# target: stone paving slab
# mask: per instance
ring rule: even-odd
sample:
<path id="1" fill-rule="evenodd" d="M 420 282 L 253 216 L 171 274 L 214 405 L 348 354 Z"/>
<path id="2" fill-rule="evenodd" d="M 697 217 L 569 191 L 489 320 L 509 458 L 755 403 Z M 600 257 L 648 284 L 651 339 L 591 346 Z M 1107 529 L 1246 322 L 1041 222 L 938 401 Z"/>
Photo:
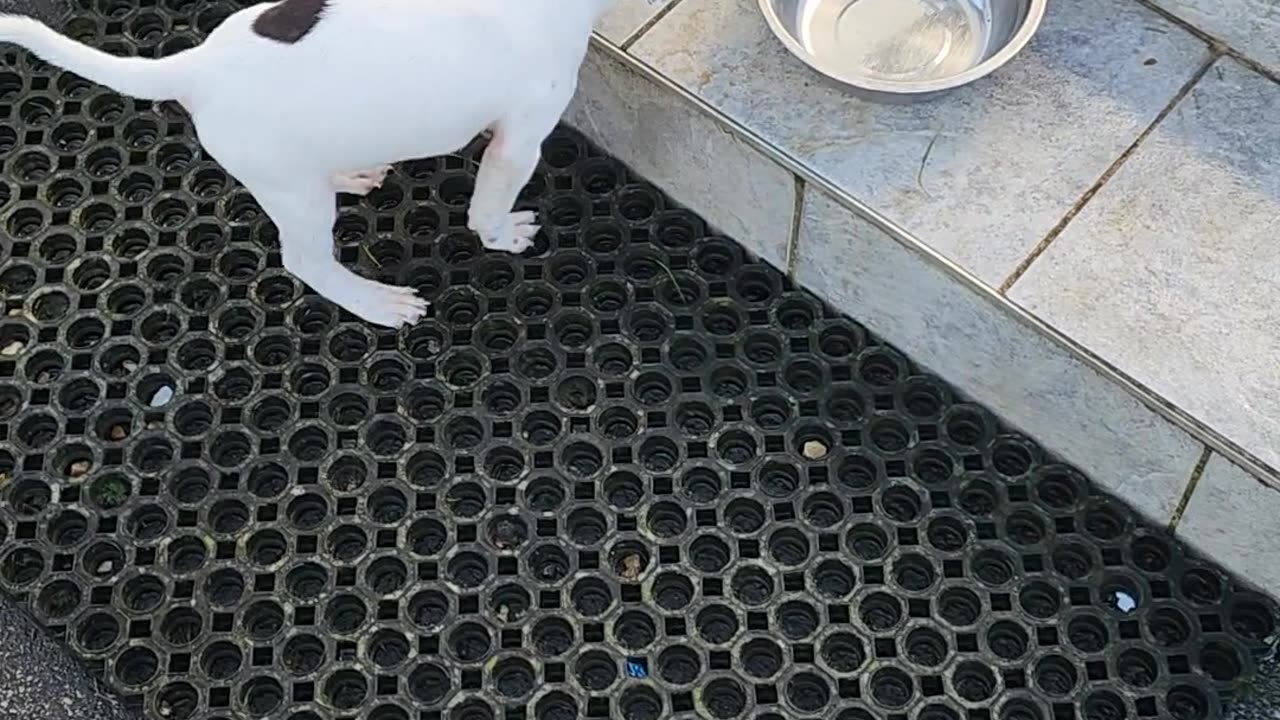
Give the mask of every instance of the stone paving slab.
<path id="1" fill-rule="evenodd" d="M 1220 60 L 1039 258 L 1010 292 L 1016 301 L 1128 371 L 1140 381 L 1274 466 L 1280 466 L 1280 253 L 1277 233 L 1280 217 L 1280 86 L 1229 59 Z"/>
<path id="2" fill-rule="evenodd" d="M 1051 3 L 1042 30 L 1018 59 L 991 78 L 934 101 L 913 105 L 884 105 L 861 100 L 828 85 L 785 50 L 768 29 L 754 0 L 684 0 L 631 47 L 632 53 L 798 159 L 993 286 L 998 286 L 1154 119 L 1209 57 L 1205 44 L 1136 2 L 1085 0 Z"/>
<path id="3" fill-rule="evenodd" d="M 1216 454 L 1207 463 L 1178 527 L 1179 534 L 1238 575 L 1264 588 L 1280 589 L 1280 533 L 1280 494 Z"/>

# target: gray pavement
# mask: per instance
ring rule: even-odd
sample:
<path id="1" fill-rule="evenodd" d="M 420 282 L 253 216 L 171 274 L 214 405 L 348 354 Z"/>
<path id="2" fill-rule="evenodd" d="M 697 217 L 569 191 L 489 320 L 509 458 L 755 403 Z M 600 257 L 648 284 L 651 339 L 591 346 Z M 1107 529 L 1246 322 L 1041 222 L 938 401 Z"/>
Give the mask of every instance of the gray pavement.
<path id="1" fill-rule="evenodd" d="M 1240 690 L 1236 698 L 1227 706 L 1224 720 L 1280 720 L 1280 657 L 1274 649 L 1272 656 L 1258 665 L 1258 675 Z"/>
<path id="2" fill-rule="evenodd" d="M 57 22 L 71 7 L 69 0 L 0 0 L 0 13 L 15 13 L 31 15 L 51 24 Z"/>
<path id="3" fill-rule="evenodd" d="M 138 720 L 122 707 L 117 697 L 104 687 L 54 639 L 9 598 L 0 594 L 0 720 Z"/>

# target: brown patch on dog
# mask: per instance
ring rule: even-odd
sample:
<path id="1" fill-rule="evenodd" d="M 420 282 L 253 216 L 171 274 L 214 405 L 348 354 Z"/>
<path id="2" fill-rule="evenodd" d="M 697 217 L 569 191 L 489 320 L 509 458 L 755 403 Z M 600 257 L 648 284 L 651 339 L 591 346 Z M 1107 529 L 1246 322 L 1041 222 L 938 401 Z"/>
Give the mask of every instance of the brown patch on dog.
<path id="1" fill-rule="evenodd" d="M 330 0 L 283 0 L 260 14 L 252 25 L 253 31 L 262 37 L 282 43 L 293 44 L 305 37 L 319 22 Z"/>

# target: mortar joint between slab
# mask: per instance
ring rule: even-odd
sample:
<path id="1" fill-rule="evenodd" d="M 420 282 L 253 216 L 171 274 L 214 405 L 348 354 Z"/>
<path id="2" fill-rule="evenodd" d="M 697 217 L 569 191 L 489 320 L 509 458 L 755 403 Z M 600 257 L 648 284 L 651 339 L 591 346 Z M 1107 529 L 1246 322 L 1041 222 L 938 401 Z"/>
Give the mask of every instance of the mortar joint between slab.
<path id="1" fill-rule="evenodd" d="M 1274 70 L 1242 54 L 1237 49 L 1227 47 L 1224 53 L 1232 59 L 1255 73 L 1264 77 L 1276 83 L 1280 84 L 1280 71 Z"/>
<path id="2" fill-rule="evenodd" d="M 1176 531 L 1184 515 L 1204 473 L 1208 463 L 1213 453 L 1212 449 L 1206 445 L 1203 449 L 1199 459 L 1193 469 L 1179 501 L 1169 519 L 1168 528 L 1171 533 Z"/>
<path id="3" fill-rule="evenodd" d="M 799 249 L 800 233 L 804 208 L 805 183 L 803 178 L 797 175 L 793 175 L 795 196 L 794 200 L 793 211 L 785 257 L 785 272 L 788 277 L 795 278 L 799 263 Z"/>
<path id="4" fill-rule="evenodd" d="M 1115 176 L 1128 160 L 1163 121 L 1194 88 L 1219 59 L 1225 54 L 1225 46 L 1211 43 L 1208 56 L 1153 120 L 1064 215 L 1061 219 L 998 286 L 997 291 L 1002 295 L 1006 295 L 1063 232 L 1067 227 L 1101 189 Z"/>
<path id="5" fill-rule="evenodd" d="M 633 44 L 639 40 L 650 30 L 669 14 L 677 6 L 683 1 L 681 0 L 672 0 L 667 5 L 661 8 L 630 35 L 621 42 L 618 47 L 627 52 Z"/>
<path id="6" fill-rule="evenodd" d="M 1212 34 L 1178 15 L 1157 4 L 1154 0 L 1135 0 L 1139 5 L 1156 14 L 1168 22 L 1182 29 L 1212 46 L 1221 43 Z"/>
<path id="7" fill-rule="evenodd" d="M 1274 70 L 1247 56 L 1240 50 L 1232 46 L 1191 22 L 1156 4 L 1151 0 L 1136 0 L 1140 5 L 1157 14 L 1163 19 L 1207 43 L 1213 51 L 1227 55 L 1259 74 L 1280 84 L 1280 71 Z"/>

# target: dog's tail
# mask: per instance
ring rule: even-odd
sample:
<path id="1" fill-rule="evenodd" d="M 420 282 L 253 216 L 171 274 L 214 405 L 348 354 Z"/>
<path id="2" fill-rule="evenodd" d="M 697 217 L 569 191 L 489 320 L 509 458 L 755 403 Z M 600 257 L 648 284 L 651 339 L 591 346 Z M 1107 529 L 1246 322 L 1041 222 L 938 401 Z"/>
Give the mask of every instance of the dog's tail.
<path id="1" fill-rule="evenodd" d="M 76 41 L 57 32 L 35 19 L 19 15 L 0 14 L 0 42 L 10 42 L 26 48 L 43 60 L 128 96 L 146 100 L 174 100 L 182 86 L 180 79 L 182 53 L 162 59 L 114 56 Z"/>

